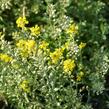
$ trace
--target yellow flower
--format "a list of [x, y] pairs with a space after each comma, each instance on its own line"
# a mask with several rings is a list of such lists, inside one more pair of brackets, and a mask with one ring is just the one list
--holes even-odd
[[85, 47], [86, 45], [86, 43], [81, 42], [79, 45], [80, 50], [81, 49]]
[[41, 49], [46, 50], [47, 46], [48, 48], [49, 43], [45, 42], [47, 41], [42, 41], [39, 47]]
[[20, 51], [21, 55], [21, 56], [26, 57], [28, 57], [31, 53], [35, 53], [36, 49], [36, 42], [33, 40], [21, 40], [23, 39], [19, 40], [18, 44], [17, 42], [16, 45]]
[[29, 40], [26, 42], [28, 53], [34, 52], [33, 51], [35, 50], [36, 42], [33, 40]]
[[16, 21], [17, 27], [21, 28], [25, 28], [25, 25], [29, 23], [26, 19], [26, 17], [19, 17]]
[[50, 53], [50, 56], [52, 60], [52, 64], [53, 62], [55, 65], [62, 56], [62, 53], [63, 51], [60, 47], [58, 50], [57, 48], [54, 52]]
[[25, 48], [26, 44], [26, 41], [22, 39], [17, 42], [19, 43], [16, 43], [16, 46], [19, 48], [23, 48], [21, 49]]
[[81, 71], [77, 76], [77, 81], [81, 81], [82, 77], [84, 76], [84, 72]]
[[29, 82], [27, 80], [23, 80], [21, 84], [20, 83], [20, 87], [24, 92], [29, 93], [30, 91]]
[[37, 25], [34, 26], [36, 27], [32, 27], [30, 28], [31, 34], [31, 35], [35, 36], [40, 34], [40, 27]]
[[72, 23], [66, 31], [66, 33], [71, 34], [69, 35], [73, 34], [77, 34], [78, 32], [78, 27], [74, 22], [73, 25]]
[[0, 60], [4, 61], [5, 62], [10, 62], [14, 59], [6, 54], [2, 54], [1, 52], [0, 56]]
[[16, 45], [19, 50], [22, 57], [28, 57], [27, 44], [26, 45], [27, 41], [26, 40], [22, 40], [22, 39], [17, 42], [19, 43], [16, 43]]
[[66, 73], [71, 74], [71, 70], [72, 72], [73, 70], [74, 69], [76, 65], [75, 66], [74, 60], [68, 59], [66, 60], [65, 60], [63, 64], [64, 66], [63, 65], [64, 72], [68, 72]]

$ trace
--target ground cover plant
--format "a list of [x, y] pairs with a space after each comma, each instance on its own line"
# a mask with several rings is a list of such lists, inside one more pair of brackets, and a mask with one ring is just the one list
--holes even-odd
[[109, 35], [108, 31], [109, 31], [108, 21], [109, 2], [100, 0], [22, 0], [0, 0], [0, 109], [109, 109], [109, 76], [108, 72], [109, 66], [109, 38], [108, 40]]

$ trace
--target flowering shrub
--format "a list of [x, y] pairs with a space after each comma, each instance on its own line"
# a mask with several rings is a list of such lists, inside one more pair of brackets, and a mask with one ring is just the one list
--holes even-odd
[[[105, 17], [107, 5], [99, 0], [94, 1], [80, 0], [61, 0], [57, 1], [49, 0], [42, 1], [38, 0], [24, 0], [23, 2], [19, 0], [8, 0], [10, 1], [1, 0], [1, 4], [0, 12], [1, 16], [0, 23], [1, 21], [0, 28], [1, 32], [0, 33], [0, 94], [4, 97], [3, 101], [5, 105], [5, 107], [19, 109], [103, 109], [108, 108], [108, 102], [109, 102], [107, 89], [108, 89], [106, 76], [107, 78], [108, 76], [109, 61], [108, 56], [108, 22]], [[12, 15], [8, 15], [7, 11], [12, 10]], [[100, 96], [104, 99], [98, 102]], [[8, 22], [9, 17], [13, 19]], [[3, 12], [5, 13], [3, 16]]]

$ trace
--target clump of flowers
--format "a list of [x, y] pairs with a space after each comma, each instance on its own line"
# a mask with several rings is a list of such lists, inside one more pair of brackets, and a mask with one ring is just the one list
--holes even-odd
[[40, 27], [37, 25], [34, 26], [36, 27], [32, 27], [30, 28], [31, 34], [31, 35], [35, 36], [40, 34]]
[[[96, 0], [92, 2], [89, 0], [80, 0], [78, 3], [77, 0], [33, 0], [31, 3], [31, 0], [22, 0], [24, 2], [19, 2], [20, 0], [0, 0], [1, 1], [10, 1], [6, 7], [5, 11], [5, 5], [1, 5], [0, 12], [1, 16], [0, 17], [0, 77], [0, 92], [3, 92], [8, 100], [12, 106], [14, 105], [16, 109], [91, 109], [89, 105], [93, 105], [96, 108], [95, 104], [92, 103], [93, 97], [100, 97], [96, 95], [102, 95], [107, 92], [105, 87], [109, 86], [104, 84], [106, 83], [108, 78], [106, 78], [109, 69], [108, 48], [107, 40], [106, 39], [108, 35], [109, 26], [106, 19], [102, 16], [107, 13], [103, 9], [107, 9], [100, 0]], [[20, 16], [16, 21], [16, 25], [19, 29], [14, 28], [15, 24], [11, 21], [15, 21], [14, 17], [22, 13], [22, 18]], [[12, 11], [12, 15], [7, 13], [8, 5]], [[87, 43], [91, 45], [84, 49]], [[13, 16], [13, 20], [6, 19], [10, 17], [11, 19]], [[28, 16], [29, 22], [26, 17], [23, 16]], [[13, 5], [16, 9], [12, 9]], [[108, 101], [106, 97], [102, 97]], [[105, 104], [104, 100], [102, 104]], [[81, 88], [81, 92], [79, 91]], [[85, 87], [88, 86], [88, 88]]]
[[10, 62], [14, 59], [13, 58], [6, 54], [0, 53], [0, 60], [6, 62]]
[[56, 64], [62, 56], [63, 54], [62, 55], [63, 51], [61, 48], [56, 49], [53, 53], [52, 51], [50, 54], [50, 57], [52, 61], [52, 63]]
[[74, 60], [68, 59], [64, 61], [63, 66], [64, 72], [69, 74], [69, 76], [74, 69], [76, 65], [75, 64]]
[[29, 23], [26, 18], [27, 17], [19, 17], [16, 21], [17, 27], [21, 28], [25, 28], [25, 25]]
[[26, 46], [27, 44], [27, 50], [29, 54], [32, 52], [34, 52], [36, 46], [36, 42], [33, 40], [27, 40]]
[[40, 49], [45, 50], [46, 50], [49, 45], [50, 44], [45, 41], [42, 41], [39, 46]]
[[43, 55], [48, 55], [49, 57], [50, 51], [49, 47], [48, 49], [49, 43], [45, 41], [41, 41], [39, 45], [39, 47], [38, 51], [41, 51], [45, 54]]
[[78, 26], [74, 23], [70, 25], [68, 29], [66, 29], [66, 33], [70, 35], [74, 34], [74, 35], [78, 33]]
[[36, 46], [36, 42], [33, 40], [22, 40], [22, 39], [17, 42], [19, 43], [16, 43], [16, 45], [20, 51], [21, 55], [24, 57], [28, 57], [31, 53], [35, 53]]

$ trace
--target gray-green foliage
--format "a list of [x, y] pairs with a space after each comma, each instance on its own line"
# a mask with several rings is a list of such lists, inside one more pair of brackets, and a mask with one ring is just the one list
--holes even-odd
[[[108, 56], [109, 58], [108, 49], [109, 45], [108, 44], [108, 32], [109, 28], [107, 20], [104, 16], [106, 14], [105, 10], [107, 5], [99, 0], [0, 0], [0, 29], [5, 35], [5, 39], [8, 41], [3, 43], [0, 39], [0, 52], [7, 53], [12, 56], [19, 60], [17, 63], [20, 67], [17, 69], [9, 64], [0, 62], [0, 92], [5, 93], [7, 97], [12, 104], [16, 104], [15, 106], [19, 109], [41, 109], [91, 109], [88, 103], [90, 103], [93, 98], [92, 94], [93, 95], [98, 95], [102, 94], [106, 90], [105, 85], [106, 84], [105, 75], [108, 75], [109, 61]], [[43, 31], [41, 38], [49, 42], [52, 52], [56, 48], [60, 47], [65, 42], [68, 37], [64, 31], [68, 26], [72, 20], [77, 23], [78, 23], [79, 29], [78, 35], [74, 39], [78, 45], [81, 41], [86, 43], [86, 48], [81, 52], [81, 56], [77, 58], [77, 65], [82, 64], [82, 67], [77, 66], [74, 77], [68, 77], [63, 75], [61, 65], [52, 67], [47, 65], [46, 63], [48, 60], [42, 55], [38, 55], [38, 58], [31, 57], [30, 59], [26, 60], [21, 60], [17, 54], [16, 50], [14, 47], [17, 37], [21, 37], [25, 38], [25, 33], [19, 30], [16, 25], [16, 19], [20, 16], [26, 16], [30, 23], [26, 26], [29, 27], [33, 26], [36, 24], [42, 25]], [[31, 89], [31, 94], [24, 93], [19, 89], [19, 85], [21, 81], [25, 78], [29, 80]], [[81, 70], [85, 71], [85, 76], [82, 81], [75, 83], [75, 75]], [[82, 101], [82, 94], [78, 91], [82, 88], [79, 85], [85, 86], [87, 91], [89, 95], [84, 93], [87, 99], [87, 102]], [[12, 32], [16, 32], [17, 30], [22, 33], [15, 38], [15, 40], [12, 36]], [[12, 44], [8, 44], [11, 39]]]

